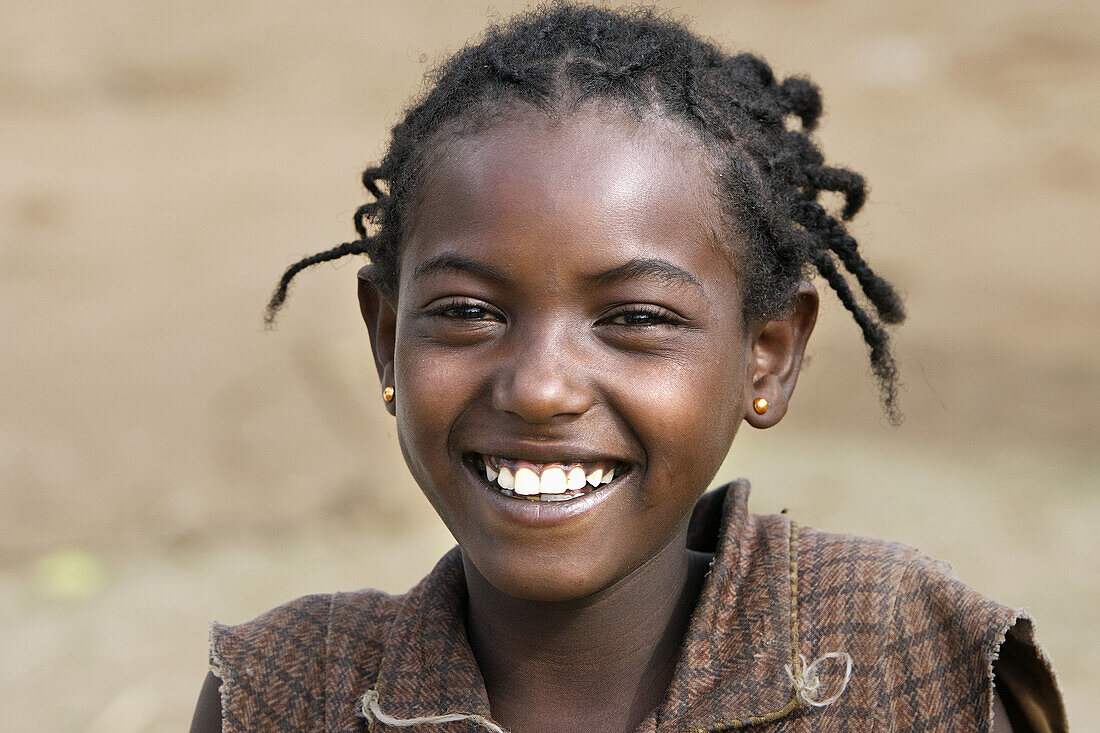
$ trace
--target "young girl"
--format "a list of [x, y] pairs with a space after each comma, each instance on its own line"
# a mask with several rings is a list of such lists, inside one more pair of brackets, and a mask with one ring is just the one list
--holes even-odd
[[[811, 268], [834, 290], [863, 333], [888, 417], [897, 419], [896, 374], [884, 327], [905, 317], [898, 296], [864, 261], [843, 223], [864, 204], [864, 179], [850, 170], [828, 166], [810, 135], [822, 109], [818, 89], [805, 78], [776, 79], [766, 62], [749, 54], [730, 55], [653, 12], [555, 5], [497, 27], [442, 65], [429, 92], [396, 124], [386, 156], [362, 178], [374, 200], [356, 212], [358, 239], [296, 263], [283, 276], [267, 312], [273, 319], [295, 274], [310, 265], [358, 253], [371, 259], [359, 274], [359, 297], [385, 400], [412, 475], [459, 543], [416, 588], [397, 598], [373, 590], [304, 597], [236, 627], [212, 626], [212, 672], [201, 695], [192, 731], [717, 731], [754, 727], [760, 730], [1052, 731], [1066, 728], [1058, 691], [1025, 617], [965, 587], [942, 565], [905, 546], [802, 528], [788, 517], [749, 514], [747, 482], [736, 482], [705, 494], [743, 420], [756, 429], [774, 426], [786, 413], [818, 309]], [[822, 191], [839, 193], [844, 204], [834, 213], [817, 201]]]

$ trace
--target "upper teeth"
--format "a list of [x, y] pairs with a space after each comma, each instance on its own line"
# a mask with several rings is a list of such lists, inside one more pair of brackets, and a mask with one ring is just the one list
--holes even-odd
[[[616, 472], [615, 468], [594, 468], [586, 472], [585, 467], [574, 464], [567, 469], [561, 464], [545, 465], [533, 464], [518, 466], [514, 471], [500, 459], [483, 456], [483, 470], [488, 481], [511, 493], [523, 496], [563, 499], [572, 497], [559, 496], [571, 492], [578, 492], [585, 488], [586, 484], [597, 487], [613, 480]], [[514, 465], [515, 461], [508, 461]]]
[[583, 468], [576, 466], [571, 469], [566, 477], [566, 490], [578, 490], [584, 487], [586, 482], [586, 476]]
[[514, 489], [517, 494], [528, 496], [536, 495], [540, 493], [540, 479], [538, 475], [530, 469], [524, 467], [517, 469], [515, 476]]

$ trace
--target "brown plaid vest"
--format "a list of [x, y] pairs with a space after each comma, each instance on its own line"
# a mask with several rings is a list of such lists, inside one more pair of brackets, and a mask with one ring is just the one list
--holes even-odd
[[[1019, 612], [989, 600], [955, 578], [948, 566], [900, 544], [796, 527], [786, 515], [757, 516], [747, 512], [748, 484], [741, 480], [704, 495], [694, 511], [688, 545], [715, 556], [685, 638], [680, 661], [664, 702], [637, 729], [649, 733], [726, 730], [747, 727], [762, 733], [806, 731], [987, 731], [991, 726], [993, 662], [1002, 647], [1013, 649], [1014, 665], [1053, 707], [1052, 731], [1067, 727], [1053, 676], [1033, 637], [1031, 622]], [[426, 717], [458, 712], [491, 716], [483, 680], [466, 638], [463, 617], [465, 586], [458, 548], [448, 553], [425, 579], [405, 595], [392, 596], [373, 590], [302, 597], [238, 626], [211, 625], [211, 668], [221, 678], [224, 733], [269, 731], [310, 733], [395, 730], [362, 716], [362, 697], [369, 690], [376, 690], [379, 709], [396, 718]], [[466, 721], [416, 726], [427, 733], [482, 730]], [[800, 694], [795, 681], [812, 685]], [[852, 660], [847, 678], [845, 654]]]

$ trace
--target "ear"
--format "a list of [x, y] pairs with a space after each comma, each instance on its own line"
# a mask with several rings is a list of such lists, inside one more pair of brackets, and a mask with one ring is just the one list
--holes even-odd
[[[819, 303], [818, 293], [810, 282], [804, 281], [800, 283], [791, 312], [786, 318], [756, 324], [753, 329], [752, 355], [754, 366], [751, 388], [745, 394], [745, 420], [754, 427], [764, 429], [772, 426], [780, 421], [786, 412], [799, 375], [805, 348], [816, 321]], [[759, 398], [767, 399], [767, 410], [759, 415], [753, 404]]]
[[[382, 388], [394, 387], [394, 360], [396, 325], [396, 313], [394, 305], [378, 288], [375, 283], [375, 269], [373, 265], [367, 265], [358, 270], [358, 295], [361, 313], [368, 332], [377, 369]], [[391, 415], [395, 414], [394, 402], [386, 402], [385, 406]]]

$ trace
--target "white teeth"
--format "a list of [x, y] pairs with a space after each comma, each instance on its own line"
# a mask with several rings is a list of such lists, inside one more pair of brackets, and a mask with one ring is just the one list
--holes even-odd
[[[498, 487], [507, 496], [522, 496], [544, 501], [561, 501], [577, 498], [576, 492], [584, 491], [587, 484], [595, 488], [610, 483], [616, 476], [617, 465], [607, 470], [598, 468], [586, 474], [583, 466], [574, 464], [567, 471], [561, 464], [546, 467], [540, 472], [526, 466], [515, 469], [499, 464], [512, 461], [481, 454], [478, 462], [487, 480]], [[500, 466], [494, 469], [494, 463]]]
[[534, 496], [541, 493], [539, 476], [532, 470], [525, 467], [521, 467], [516, 471], [514, 479], [514, 489], [516, 494], [527, 496]]
[[565, 473], [563, 469], [559, 467], [550, 467], [544, 469], [541, 474], [539, 482], [540, 493], [545, 494], [564, 494], [567, 488], [567, 481]]
[[586, 477], [584, 471], [581, 467], [577, 466], [570, 470], [566, 477], [566, 489], [570, 491], [579, 490], [583, 488], [586, 482]]

